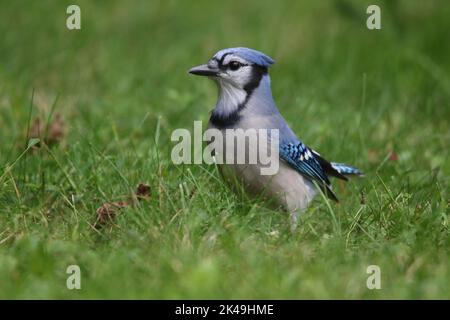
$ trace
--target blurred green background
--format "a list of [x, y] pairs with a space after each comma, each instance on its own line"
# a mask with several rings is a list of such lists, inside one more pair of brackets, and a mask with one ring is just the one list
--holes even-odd
[[[0, 267], [0, 298], [290, 298], [376, 298], [450, 298], [449, 241], [450, 38], [450, 1], [349, 1], [75, 1], [81, 8], [81, 31], [66, 29], [66, 7], [74, 1], [4, 1], [0, 2]], [[174, 166], [170, 160], [170, 133], [177, 128], [192, 128], [194, 120], [207, 121], [218, 91], [211, 82], [186, 75], [190, 67], [207, 61], [219, 49], [243, 45], [262, 51], [277, 61], [271, 71], [272, 89], [281, 112], [302, 140], [331, 160], [351, 163], [366, 171], [366, 177], [346, 184], [334, 183], [341, 202], [328, 207], [320, 197], [301, 218], [297, 233], [290, 234], [287, 216], [260, 203], [232, 194], [221, 182], [214, 166]], [[101, 228], [94, 228], [97, 208], [107, 202], [122, 200], [141, 182], [151, 186], [151, 198], [119, 211], [116, 217]], [[56, 142], [25, 148], [39, 120], [46, 133], [58, 117]], [[370, 3], [381, 6], [382, 29], [371, 31], [366, 28], [366, 8]], [[81, 290], [66, 289], [66, 268], [73, 263], [81, 266]], [[368, 265], [381, 266], [382, 290], [368, 290], [366, 284]]]

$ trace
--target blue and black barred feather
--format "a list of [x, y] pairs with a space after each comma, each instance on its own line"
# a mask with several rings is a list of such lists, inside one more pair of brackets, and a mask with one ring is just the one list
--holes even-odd
[[[280, 145], [280, 157], [284, 160], [301, 174], [311, 180], [316, 181], [324, 193], [331, 199], [335, 201], [338, 201], [337, 197], [331, 189], [330, 181], [320, 161], [325, 160], [319, 156], [320, 162], [314, 152], [301, 142], [296, 143], [288, 143]], [[340, 174], [329, 165], [329, 167], [339, 175]]]
[[363, 174], [363, 172], [356, 168], [342, 163], [340, 163], [330, 162], [331, 166], [342, 175], [353, 175], [362, 176]]
[[322, 166], [326, 174], [346, 181], [349, 179], [345, 176], [352, 175], [363, 176], [363, 172], [356, 168], [342, 163], [330, 162], [325, 159], [318, 153], [316, 151], [312, 150], [312, 151]]
[[330, 162], [325, 159], [317, 152], [309, 148], [304, 144], [299, 141], [296, 143], [288, 143], [280, 145], [280, 157], [284, 160], [301, 174], [310, 179], [317, 182], [322, 191], [332, 200], [339, 201], [332, 190], [328, 176], [332, 176], [344, 180], [348, 180], [347, 175], [355, 175], [362, 176], [363, 174], [359, 169], [345, 164], [340, 163]]

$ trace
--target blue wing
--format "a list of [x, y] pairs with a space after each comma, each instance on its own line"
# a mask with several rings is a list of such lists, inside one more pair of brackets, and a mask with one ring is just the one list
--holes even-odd
[[301, 142], [297, 141], [296, 143], [285, 143], [280, 145], [280, 157], [301, 174], [306, 177], [317, 182], [319, 186], [324, 192], [328, 196], [337, 202], [337, 198], [330, 187], [330, 182], [325, 171], [314, 152]]

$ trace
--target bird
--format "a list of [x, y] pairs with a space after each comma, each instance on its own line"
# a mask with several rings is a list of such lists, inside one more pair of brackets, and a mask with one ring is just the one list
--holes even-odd
[[[329, 199], [338, 202], [338, 198], [332, 189], [329, 177], [333, 177], [347, 181], [349, 176], [363, 176], [362, 171], [355, 167], [342, 163], [328, 161], [320, 154], [302, 142], [293, 131], [279, 111], [272, 95], [269, 68], [275, 63], [273, 59], [259, 51], [244, 47], [221, 49], [205, 64], [191, 68], [188, 73], [194, 75], [206, 77], [213, 80], [218, 86], [218, 100], [211, 113], [207, 129], [217, 129], [225, 135], [225, 131], [231, 129], [278, 129], [278, 141], [276, 145], [278, 149], [279, 167], [276, 173], [272, 176], [260, 174], [261, 163], [247, 164], [222, 164], [218, 165], [221, 174], [228, 183], [241, 186], [245, 192], [252, 196], [258, 196], [262, 194], [288, 213], [292, 232], [297, 228], [299, 214], [305, 211], [317, 194], [321, 192]], [[246, 150], [242, 151], [246, 154], [256, 151], [246, 145]]]

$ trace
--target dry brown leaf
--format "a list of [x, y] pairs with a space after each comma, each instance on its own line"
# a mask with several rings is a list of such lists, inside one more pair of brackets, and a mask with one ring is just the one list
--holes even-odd
[[392, 150], [390, 153], [389, 158], [391, 161], [398, 161], [398, 156], [396, 152]]
[[56, 113], [47, 125], [40, 117], [36, 117], [33, 121], [28, 134], [28, 139], [33, 138], [38, 138], [46, 144], [46, 145], [51, 146], [59, 144], [63, 140], [65, 136], [65, 123], [63, 118], [60, 113]]
[[141, 184], [138, 185], [136, 193], [136, 197], [140, 200], [149, 200], [151, 196], [151, 190], [150, 186], [141, 183]]
[[104, 204], [96, 210], [97, 215], [97, 219], [93, 226], [97, 228], [107, 223], [107, 222], [111, 222], [115, 217], [117, 215], [118, 211], [130, 205], [128, 202], [124, 201], [117, 201], [119, 202], [106, 203]]
[[136, 201], [133, 201], [133, 199], [144, 200], [149, 200], [151, 196], [151, 187], [143, 183], [139, 184], [135, 193], [133, 196], [129, 197], [130, 201], [125, 201], [109, 202], [105, 203], [96, 210], [97, 218], [96, 222], [94, 223], [94, 227], [98, 229], [103, 225], [107, 223], [112, 221], [119, 212], [122, 209], [130, 206], [134, 206]]

